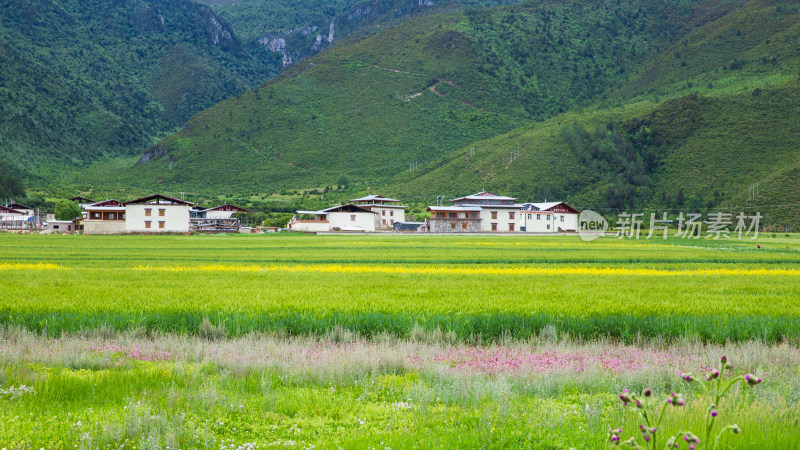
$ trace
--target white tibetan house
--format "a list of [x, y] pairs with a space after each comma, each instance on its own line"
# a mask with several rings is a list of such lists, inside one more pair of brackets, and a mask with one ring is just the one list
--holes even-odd
[[[376, 217], [378, 213], [357, 205], [347, 204], [316, 211], [296, 211], [296, 214], [288, 224], [288, 228], [295, 231], [312, 232], [347, 231], [355, 231], [368, 232], [375, 231]], [[314, 217], [311, 219], [299, 219], [298, 216], [309, 216]]]
[[408, 207], [400, 205], [400, 200], [384, 197], [380, 195], [370, 195], [356, 199], [352, 199], [351, 203], [358, 206], [376, 213], [374, 217], [375, 223], [375, 230], [392, 230], [395, 222], [405, 222], [405, 211]]
[[485, 191], [464, 197], [453, 199], [454, 206], [430, 206], [427, 210], [431, 213], [427, 228], [431, 232], [464, 232], [468, 233], [491, 232], [516, 233], [520, 232], [539, 233], [577, 232], [579, 212], [564, 202], [526, 203], [516, 203], [516, 198], [503, 196]]
[[520, 206], [515, 203], [516, 198], [498, 195], [487, 191], [483, 191], [478, 193], [451, 200], [456, 207], [477, 207], [480, 209], [479, 216], [481, 224], [480, 229], [481, 232], [515, 232], [519, 231], [519, 227], [518, 222], [519, 218]]
[[0, 220], [23, 220], [28, 217], [25, 212], [17, 210], [7, 206], [0, 205]]
[[546, 202], [542, 203], [528, 203], [522, 204], [521, 214], [523, 215], [523, 223], [524, 231], [529, 232], [577, 232], [579, 229], [579, 211], [564, 202]]
[[17, 211], [28, 217], [36, 215], [36, 209], [23, 205], [16, 203], [11, 204], [6, 206], [6, 207]]
[[85, 213], [85, 217], [83, 221], [83, 230], [84, 234], [120, 234], [126, 232], [126, 208], [123, 203], [113, 199], [93, 203], [88, 205], [84, 206]]
[[125, 202], [125, 231], [137, 233], [180, 232], [188, 232], [190, 228], [190, 211], [194, 204], [190, 202], [162, 195], [158, 194]]

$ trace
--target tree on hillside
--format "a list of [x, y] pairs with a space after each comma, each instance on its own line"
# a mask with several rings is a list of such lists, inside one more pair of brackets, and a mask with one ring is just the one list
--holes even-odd
[[9, 171], [4, 165], [0, 165], [0, 198], [23, 196], [25, 196], [25, 188], [21, 179], [8, 173]]
[[341, 175], [337, 183], [340, 189], [345, 189], [349, 188], [350, 184], [350, 180], [348, 176], [346, 175]]
[[80, 205], [75, 202], [68, 200], [60, 200], [55, 206], [55, 216], [56, 220], [73, 220], [82, 216], [82, 210]]

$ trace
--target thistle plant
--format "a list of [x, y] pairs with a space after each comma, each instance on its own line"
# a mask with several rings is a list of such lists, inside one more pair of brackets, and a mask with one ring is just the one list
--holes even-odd
[[[740, 382], [744, 385], [752, 387], [761, 383], [762, 379], [751, 374], [747, 374], [733, 377], [725, 377], [733, 368], [724, 355], [720, 359], [720, 369], [713, 369], [701, 380], [689, 373], [679, 373], [685, 383], [696, 383], [710, 400], [705, 421], [703, 440], [690, 431], [682, 431], [668, 439], [665, 445], [666, 449], [679, 448], [682, 440], [689, 450], [695, 450], [705, 445], [712, 449], [716, 449], [723, 434], [728, 431], [738, 435], [741, 431], [737, 424], [730, 424], [722, 428], [717, 434], [712, 446], [709, 446], [712, 433], [719, 415], [718, 406], [734, 385]], [[634, 448], [657, 448], [660, 426], [668, 408], [680, 408], [686, 404], [681, 394], [673, 392], [660, 405], [653, 398], [650, 388], [637, 395], [626, 389], [619, 396], [624, 406], [633, 405], [641, 419], [639, 428], [644, 445], [639, 445], [637, 437], [632, 437], [625, 441], [621, 441], [622, 428], [609, 429], [607, 442], [614, 446], [625, 445]]]

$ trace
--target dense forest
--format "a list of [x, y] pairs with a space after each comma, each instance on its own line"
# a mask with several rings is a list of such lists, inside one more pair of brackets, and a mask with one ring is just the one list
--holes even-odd
[[0, 160], [22, 172], [39, 173], [42, 167], [56, 163], [83, 164], [105, 156], [136, 153], [151, 143], [153, 138], [179, 127], [193, 114], [270, 78], [278, 70], [269, 53], [255, 54], [245, 49], [228, 25], [207, 7], [183, 0], [118, 1], [82, 0], [26, 0], [22, 2], [2, 0], [0, 4], [0, 112]]

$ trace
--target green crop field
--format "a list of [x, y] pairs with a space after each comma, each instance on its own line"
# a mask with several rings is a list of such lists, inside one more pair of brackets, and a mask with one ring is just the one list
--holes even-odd
[[[672, 435], [686, 448], [799, 448], [794, 434], [800, 422], [800, 281], [800, 237], [762, 233], [758, 240], [621, 240], [607, 237], [584, 243], [578, 237], [486, 236], [312, 236], [291, 234], [214, 236], [37, 236], [0, 234], [0, 447], [13, 448], [488, 448], [604, 448], [609, 441], [608, 429], [622, 427], [619, 438], [661, 448]], [[642, 408], [660, 408], [671, 391], [680, 394], [657, 427], [639, 430], [635, 407], [623, 408], [617, 397], [624, 387], [636, 392], [653, 388]], [[697, 381], [681, 382], [678, 371], [706, 377], [725, 354], [735, 367], [722, 373], [723, 387], [735, 380], [722, 399], [706, 393]], [[740, 378], [749, 372], [765, 380], [753, 387]]]
[[551, 324], [560, 332], [583, 337], [615, 336], [628, 342], [640, 335], [670, 339], [695, 336], [718, 343], [759, 338], [771, 341], [800, 339], [800, 239], [762, 239], [760, 249], [751, 241], [669, 240], [627, 241], [607, 238], [586, 243], [575, 237], [544, 238], [406, 237], [316, 237], [276, 235], [252, 236], [91, 237], [87, 236], [1, 237], [5, 252], [0, 269], [4, 286], [0, 312], [3, 321], [54, 334], [104, 327], [126, 329], [133, 325], [168, 332], [195, 333], [205, 317], [233, 334], [279, 329], [294, 334], [323, 333], [338, 325], [367, 336], [385, 332], [407, 337], [414, 326], [454, 333], [464, 340], [492, 341], [506, 335], [525, 339]]

